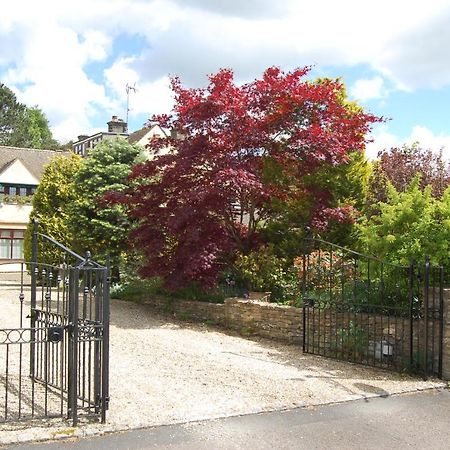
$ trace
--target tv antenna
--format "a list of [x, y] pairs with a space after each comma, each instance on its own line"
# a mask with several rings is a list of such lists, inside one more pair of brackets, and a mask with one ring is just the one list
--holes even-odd
[[129, 105], [130, 93], [131, 91], [135, 93], [137, 92], [137, 90], [135, 86], [136, 83], [133, 83], [132, 87], [131, 85], [127, 83], [126, 85], [127, 101], [126, 112], [126, 116], [127, 132], [128, 130], [128, 126], [129, 112], [130, 110]]

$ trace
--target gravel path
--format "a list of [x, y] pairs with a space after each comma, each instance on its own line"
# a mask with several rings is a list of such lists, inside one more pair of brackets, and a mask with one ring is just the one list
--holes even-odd
[[[251, 340], [218, 331], [201, 324], [188, 324], [157, 316], [150, 306], [114, 300], [111, 306], [111, 347], [110, 392], [111, 400], [106, 425], [86, 424], [75, 430], [60, 420], [47, 423], [45, 428], [28, 426], [26, 430], [4, 425], [0, 426], [0, 443], [70, 436], [78, 436], [157, 425], [201, 420], [227, 416], [345, 401], [444, 386], [441, 381], [426, 381], [397, 374], [303, 354], [300, 348], [261, 339]], [[2, 309], [0, 327], [10, 326], [8, 319], [18, 314], [17, 294], [4, 285], [0, 290]], [[5, 368], [0, 366], [0, 375]]]

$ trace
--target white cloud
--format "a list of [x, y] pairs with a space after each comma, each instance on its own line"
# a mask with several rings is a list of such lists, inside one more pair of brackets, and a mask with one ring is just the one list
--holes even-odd
[[285, 13], [289, 10], [289, 2], [284, 1], [262, 0], [225, 0], [227, 1], [219, 0], [172, 0], [172, 2], [182, 7], [194, 8], [200, 10], [209, 11], [219, 15], [228, 15], [238, 17], [259, 17], [279, 15]]
[[54, 127], [55, 137], [62, 140], [68, 140], [74, 137], [73, 133], [67, 134], [61, 134], [61, 130], [67, 130], [62, 124], [75, 121], [79, 128], [83, 126], [89, 129], [91, 116], [95, 113], [94, 106], [104, 109], [109, 108], [110, 102], [105, 93], [104, 87], [88, 78], [83, 68], [87, 62], [104, 58], [106, 53], [107, 41], [101, 33], [87, 33], [81, 38], [72, 30], [53, 24], [48, 24], [27, 30], [26, 40], [27, 44], [15, 65], [6, 72], [3, 78], [5, 83], [14, 89], [20, 101], [30, 105], [38, 105], [45, 111]]
[[106, 34], [99, 31], [89, 30], [83, 34], [84, 41], [82, 45], [85, 60], [99, 61], [103, 60], [107, 57], [112, 43], [110, 38]]
[[353, 86], [350, 91], [351, 96], [357, 100], [364, 101], [372, 99], [377, 99], [381, 98], [385, 95], [384, 82], [381, 77], [376, 77], [369, 79], [361, 79], [357, 80]]
[[154, 114], [169, 111], [173, 103], [173, 99], [169, 77], [165, 76], [150, 82], [142, 80], [138, 72], [131, 67], [136, 59], [131, 57], [118, 60], [112, 67], [105, 71], [105, 77], [107, 85], [111, 90], [118, 103], [126, 104], [126, 97], [125, 82], [136, 88], [136, 91], [130, 93], [130, 119], [140, 114], [146, 114], [149, 118]]
[[[260, 75], [263, 69], [273, 64], [288, 69], [309, 64], [350, 66], [364, 63], [383, 75], [357, 81], [351, 93], [360, 99], [378, 98], [386, 93], [383, 80], [401, 89], [450, 85], [450, 59], [444, 55], [450, 43], [450, 8], [447, 0], [409, 1], [405, 0], [369, 2], [354, 0], [312, 2], [255, 0], [77, 0], [42, 0], [38, 2], [15, 0], [2, 10], [0, 17], [0, 79], [15, 90], [22, 101], [40, 106], [47, 114], [58, 139], [72, 139], [67, 123], [88, 132], [92, 117], [99, 112], [106, 118], [124, 108], [124, 84], [137, 80], [139, 92], [133, 97], [132, 114], [168, 111], [172, 99], [167, 88], [167, 74], [178, 75], [189, 85], [205, 84], [205, 75], [223, 67], [233, 67], [239, 80], [248, 80]], [[139, 55], [113, 55], [117, 37], [139, 35], [145, 39], [148, 47]], [[87, 67], [93, 62], [109, 64], [103, 78], [89, 78]]]
[[369, 159], [375, 159], [379, 151], [393, 147], [400, 147], [404, 144], [410, 145], [414, 143], [418, 142], [421, 147], [425, 149], [430, 149], [438, 153], [442, 148], [444, 158], [450, 161], [450, 135], [433, 133], [430, 129], [420, 125], [415, 125], [411, 131], [410, 135], [405, 138], [400, 137], [390, 133], [387, 125], [381, 125], [372, 134], [373, 142], [367, 145], [366, 152]]

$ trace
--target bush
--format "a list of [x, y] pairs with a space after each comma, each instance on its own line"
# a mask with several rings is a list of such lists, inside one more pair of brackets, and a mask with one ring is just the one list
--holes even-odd
[[144, 279], [131, 277], [127, 280], [119, 283], [112, 284], [110, 293], [112, 298], [135, 301], [140, 301], [152, 296], [166, 297], [169, 300], [178, 299], [218, 303], [223, 303], [224, 299], [228, 296], [226, 292], [222, 291], [219, 287], [216, 291], [208, 291], [201, 288], [197, 284], [192, 284], [182, 289], [172, 292], [166, 290], [162, 279], [158, 277]]
[[160, 295], [163, 293], [162, 284], [162, 280], [157, 277], [153, 277], [155, 278], [147, 279], [133, 278], [123, 282], [112, 284], [110, 294], [112, 298], [136, 301], [142, 300], [153, 295]]
[[248, 290], [252, 290], [266, 292], [271, 292], [271, 300], [282, 302], [286, 302], [294, 300], [299, 294], [299, 288], [298, 277], [295, 270], [286, 258], [281, 258], [276, 255], [272, 246], [262, 246], [257, 250], [252, 252], [248, 255], [240, 255], [237, 259], [235, 263], [237, 283], [245, 286]]
[[202, 288], [196, 283], [191, 283], [186, 287], [173, 292], [166, 291], [165, 295], [171, 298], [177, 299], [197, 301], [215, 303], [223, 303], [227, 295], [219, 287], [215, 290], [207, 290]]
[[337, 332], [337, 350], [342, 352], [342, 357], [357, 357], [359, 358], [367, 352], [369, 340], [365, 328], [359, 325], [353, 321], [349, 321], [348, 326], [340, 329]]
[[405, 192], [399, 192], [390, 184], [389, 189], [389, 199], [384, 203], [379, 203], [380, 214], [367, 219], [358, 226], [361, 243], [364, 251], [388, 262], [399, 265], [408, 265], [414, 260], [423, 265], [425, 256], [430, 256], [432, 264], [441, 264], [448, 269], [450, 264], [448, 258], [450, 247], [450, 189], [446, 190], [441, 199], [432, 197], [431, 185], [421, 191], [420, 186], [420, 178], [416, 177]]

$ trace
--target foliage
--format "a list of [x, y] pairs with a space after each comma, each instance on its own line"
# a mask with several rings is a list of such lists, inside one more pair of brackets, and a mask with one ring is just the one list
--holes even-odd
[[408, 188], [413, 178], [420, 173], [420, 180], [419, 185], [422, 190], [430, 186], [433, 197], [441, 197], [450, 183], [450, 165], [443, 159], [442, 152], [436, 153], [429, 149], [428, 150], [422, 149], [417, 143], [410, 146], [403, 145], [401, 148], [393, 148], [380, 152], [374, 166], [370, 182], [368, 201], [369, 207], [373, 209], [377, 212], [376, 207], [377, 202], [385, 202], [388, 198], [388, 181], [400, 192], [405, 192]]
[[62, 147], [53, 137], [49, 127], [49, 122], [42, 110], [37, 107], [26, 108], [25, 117], [24, 116], [27, 138], [21, 146], [37, 149], [58, 149]]
[[[317, 227], [321, 230], [319, 234], [322, 239], [344, 246], [350, 246], [354, 244], [355, 240], [352, 232], [355, 219], [360, 215], [365, 205], [368, 192], [368, 184], [371, 172], [371, 166], [366, 157], [364, 152], [354, 152], [349, 155], [348, 162], [333, 166], [327, 165], [320, 169], [309, 181], [312, 187], [316, 186], [315, 191], [327, 192], [329, 196], [328, 203], [335, 211], [324, 212], [328, 215], [328, 219], [327, 228], [324, 225]], [[315, 215], [320, 218], [325, 213], [317, 211]]]
[[0, 84], [0, 145], [7, 145], [16, 146], [19, 141], [18, 130], [21, 120], [25, 113], [26, 109], [25, 105], [18, 102], [15, 95], [8, 87], [1, 83]]
[[262, 231], [264, 238], [271, 243], [276, 244], [277, 254], [284, 257], [293, 258], [301, 252], [305, 226], [314, 229], [315, 235], [327, 240], [345, 246], [353, 246], [356, 239], [353, 233], [354, 220], [359, 216], [366, 202], [368, 184], [371, 168], [364, 152], [353, 152], [348, 155], [347, 159], [339, 164], [324, 163], [315, 170], [299, 179], [291, 182], [289, 186], [295, 185], [299, 188], [299, 193], [280, 200], [273, 200], [271, 204], [272, 214]]
[[225, 292], [223, 292], [221, 288], [217, 288], [208, 290], [201, 287], [198, 283], [193, 282], [185, 287], [179, 289], [175, 291], [165, 291], [166, 295], [171, 298], [176, 299], [199, 301], [214, 303], [222, 303], [227, 296]]
[[223, 303], [226, 296], [220, 289], [215, 291], [206, 291], [194, 283], [189, 286], [174, 292], [169, 292], [164, 288], [162, 279], [158, 277], [144, 279], [133, 277], [112, 284], [111, 289], [111, 297], [121, 299], [135, 301], [140, 301], [153, 296], [165, 297], [169, 302], [175, 299], [191, 300], [215, 303]]
[[297, 270], [297, 275], [300, 280], [306, 279], [307, 284], [315, 289], [325, 289], [333, 285], [340, 286], [355, 276], [355, 268], [353, 262], [349, 261], [342, 252], [334, 251], [334, 252], [323, 250], [314, 250], [304, 258], [300, 257], [294, 258], [294, 266]]
[[0, 145], [40, 149], [44, 148], [51, 149], [59, 148], [59, 144], [53, 139], [46, 116], [38, 107], [29, 107], [17, 101], [15, 94], [4, 84], [0, 83]]
[[159, 295], [162, 293], [162, 280], [158, 277], [147, 279], [134, 278], [111, 284], [110, 294], [112, 298], [136, 301], [143, 300], [152, 296]]
[[405, 192], [398, 192], [392, 184], [388, 184], [388, 198], [385, 203], [381, 202], [377, 205], [381, 214], [366, 219], [360, 223], [358, 227], [363, 248], [368, 252], [380, 258], [395, 264], [408, 265], [414, 260], [422, 262], [425, 255], [430, 255], [432, 263], [442, 263], [448, 266], [448, 262], [450, 230], [450, 189], [447, 189], [441, 199], [433, 198], [431, 185], [421, 190], [420, 177], [416, 176]]
[[132, 166], [140, 157], [142, 149], [136, 145], [131, 145], [123, 139], [103, 140], [86, 157], [83, 165], [77, 173], [75, 179], [78, 195], [69, 207], [70, 225], [71, 232], [76, 236], [76, 248], [83, 253], [88, 249], [99, 263], [106, 263], [109, 256], [114, 280], [118, 279], [120, 262], [127, 247], [127, 237], [131, 226], [131, 222], [127, 215], [123, 205], [111, 204], [104, 199], [105, 195], [110, 189], [120, 193], [129, 187], [128, 177]]
[[337, 350], [342, 352], [344, 356], [360, 357], [366, 353], [368, 349], [368, 337], [366, 329], [354, 321], [350, 320], [347, 327], [340, 328], [337, 332], [337, 343], [336, 341]]
[[[82, 158], [73, 154], [69, 157], [63, 156], [57, 156], [46, 166], [40, 183], [32, 200], [32, 211], [30, 215], [30, 220], [36, 219], [39, 223], [39, 230], [64, 245], [71, 247], [74, 239], [69, 227], [68, 220], [69, 216], [68, 211], [69, 205], [77, 198], [78, 192], [75, 182], [76, 175], [82, 166]], [[52, 264], [56, 264], [59, 258], [55, 251], [47, 247], [40, 247], [39, 252], [42, 261]], [[24, 250], [25, 258], [27, 261], [31, 260], [31, 247], [32, 225], [30, 221], [25, 235]]]
[[247, 255], [242, 254], [237, 257], [235, 264], [236, 276], [238, 283], [242, 283], [246, 286], [247, 290], [267, 292], [271, 292], [271, 298], [278, 301], [284, 301], [293, 300], [298, 294], [298, 280], [295, 273], [292, 271], [287, 259], [278, 257], [275, 255], [273, 247], [269, 246], [263, 246], [258, 249], [251, 252]]
[[[356, 108], [350, 107], [342, 101], [342, 84], [337, 80], [304, 81], [308, 68], [285, 73], [277, 68], [269, 68], [261, 79], [239, 86], [234, 83], [232, 70], [222, 70], [211, 76], [206, 89], [184, 89], [177, 77], [171, 81], [175, 97], [174, 115], [157, 117], [161, 126], [178, 130], [183, 139], [154, 139], [148, 147], [153, 151], [170, 144], [176, 151], [155, 158], [134, 168], [132, 178], [140, 183], [123, 196], [117, 196], [117, 200], [130, 208], [131, 217], [139, 222], [132, 236], [135, 245], [144, 251], [147, 260], [140, 271], [143, 276], [161, 275], [170, 289], [177, 289], [197, 280], [203, 287], [214, 286], [224, 266], [229, 266], [237, 253], [247, 254], [262, 244], [261, 228], [278, 213], [275, 204], [303, 199], [311, 192], [301, 183], [305, 176], [313, 173], [325, 164], [332, 166], [346, 162], [351, 151], [361, 151], [365, 144], [365, 135], [371, 124], [379, 119]], [[344, 211], [324, 203], [325, 197], [314, 195], [317, 212], [325, 205], [325, 216], [346, 215]], [[324, 224], [328, 217], [321, 217]]]
[[0, 203], [10, 204], [23, 205], [31, 204], [32, 200], [31, 196], [12, 195], [6, 194], [0, 194]]

